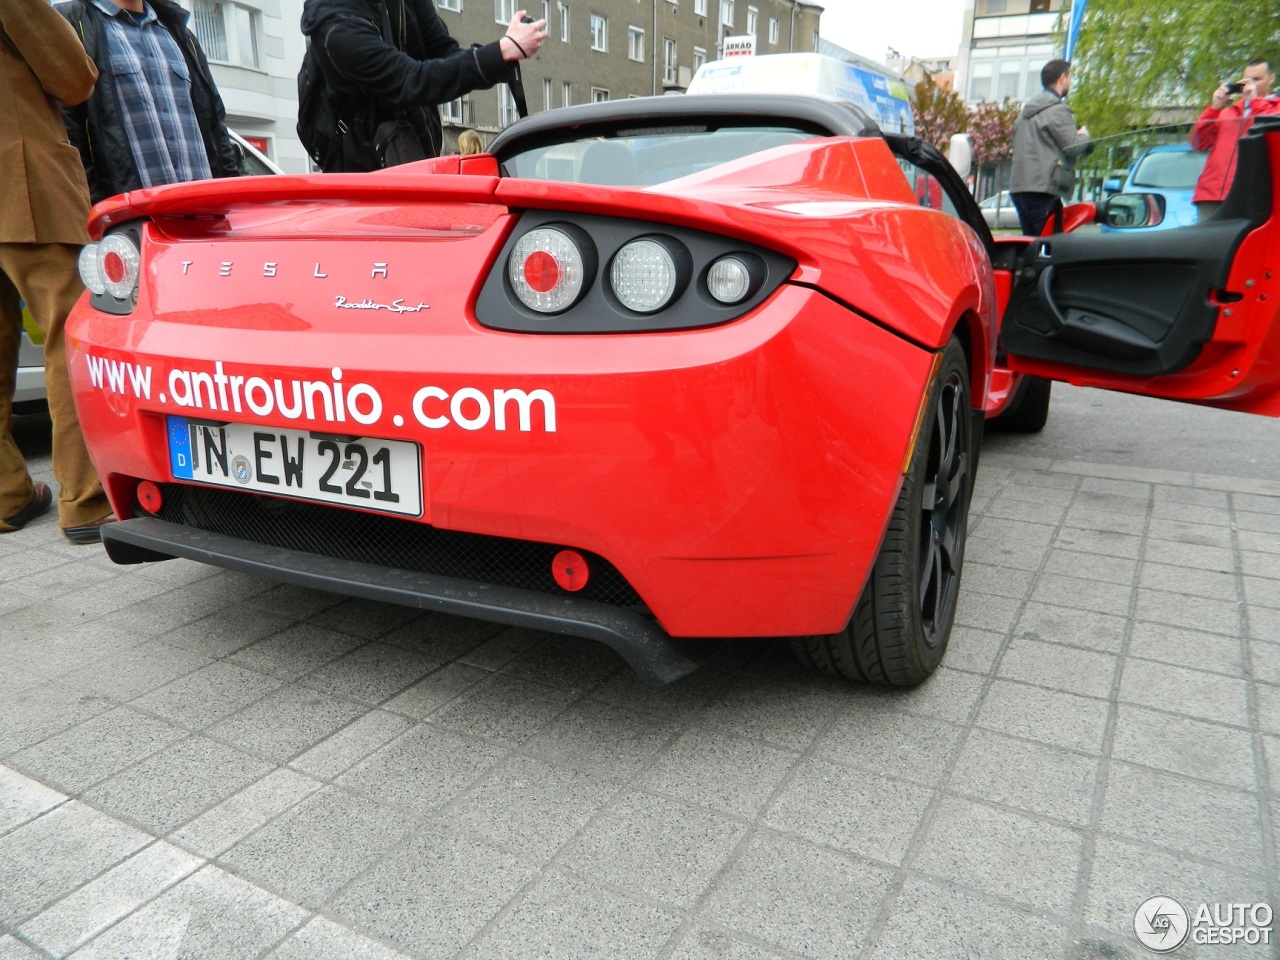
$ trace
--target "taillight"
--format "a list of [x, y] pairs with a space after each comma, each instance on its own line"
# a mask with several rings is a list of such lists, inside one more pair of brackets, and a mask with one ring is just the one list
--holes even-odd
[[98, 246], [99, 260], [107, 294], [117, 299], [132, 299], [136, 292], [139, 274], [140, 254], [134, 243], [126, 235], [117, 233], [105, 237]]
[[523, 211], [475, 302], [475, 320], [487, 328], [537, 334], [614, 334], [696, 329], [736, 321], [757, 307], [792, 275], [797, 265], [794, 259], [756, 244], [679, 225], [591, 214], [556, 211]]
[[[753, 283], [753, 271], [744, 256], [727, 256], [717, 260], [707, 272], [707, 292], [722, 303], [740, 303], [753, 294], [758, 283]], [[759, 275], [765, 272], [759, 268], [754, 274]]]
[[81, 279], [87, 289], [94, 295], [102, 295], [106, 293], [105, 281], [103, 277], [99, 260], [99, 243], [91, 242], [81, 249], [78, 260], [78, 268]]
[[137, 302], [141, 260], [139, 234], [136, 226], [111, 233], [98, 242], [88, 244], [82, 248], [77, 262], [81, 280], [92, 295], [91, 303], [99, 309], [116, 314], [128, 314]]
[[647, 314], [663, 309], [683, 290], [690, 272], [688, 252], [677, 242], [669, 238], [647, 237], [628, 242], [615, 254], [610, 270], [610, 286], [614, 295], [623, 306], [638, 313]]
[[543, 227], [528, 232], [516, 243], [509, 256], [509, 277], [512, 288], [520, 302], [530, 309], [549, 314], [562, 312], [578, 301], [586, 285], [588, 256], [580, 239], [572, 235], [575, 231], [553, 227]]

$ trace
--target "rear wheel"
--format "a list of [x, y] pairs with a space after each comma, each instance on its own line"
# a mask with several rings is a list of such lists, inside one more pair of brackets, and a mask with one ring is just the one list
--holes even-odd
[[790, 642], [798, 659], [821, 672], [850, 679], [899, 686], [916, 686], [928, 678], [942, 661], [954, 618], [963, 561], [976, 451], [967, 359], [954, 339], [945, 348], [931, 391], [928, 411], [876, 562], [848, 625], [838, 634], [795, 638]]
[[1052, 381], [1024, 374], [1014, 396], [1005, 410], [991, 421], [992, 426], [1008, 432], [1019, 433], [1037, 433], [1043, 430], [1047, 422], [1051, 397]]

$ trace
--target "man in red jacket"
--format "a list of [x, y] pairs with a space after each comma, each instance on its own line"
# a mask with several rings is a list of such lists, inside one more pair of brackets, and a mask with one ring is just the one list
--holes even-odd
[[1268, 60], [1255, 58], [1246, 67], [1238, 84], [1230, 85], [1223, 83], [1214, 93], [1210, 104], [1201, 115], [1191, 131], [1190, 143], [1197, 150], [1210, 152], [1193, 196], [1200, 220], [1204, 220], [1217, 211], [1229, 191], [1234, 178], [1238, 153], [1238, 142], [1247, 132], [1256, 116], [1280, 112], [1280, 97], [1270, 92], [1276, 77]]

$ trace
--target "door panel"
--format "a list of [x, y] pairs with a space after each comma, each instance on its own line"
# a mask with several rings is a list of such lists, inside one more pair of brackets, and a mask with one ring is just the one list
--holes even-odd
[[1272, 215], [1274, 197], [1280, 196], [1280, 118], [1260, 119], [1240, 145], [1240, 158], [1231, 193], [1217, 214], [1204, 222], [1174, 230], [1098, 233], [1095, 228], [1035, 239], [1027, 246], [1016, 268], [1013, 292], [1002, 324], [1001, 341], [1012, 368], [1072, 382], [1280, 415], [1280, 218]]

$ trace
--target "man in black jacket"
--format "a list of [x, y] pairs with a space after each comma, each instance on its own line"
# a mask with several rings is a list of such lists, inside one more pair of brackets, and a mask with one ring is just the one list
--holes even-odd
[[70, 0], [56, 7], [73, 26], [100, 73], [92, 98], [77, 107], [63, 106], [63, 117], [70, 141], [80, 152], [94, 203], [113, 195], [138, 188], [197, 179], [239, 176], [240, 161], [225, 124], [225, 109], [197, 39], [187, 26], [188, 13], [172, 0]]
[[305, 0], [301, 24], [326, 80], [331, 105], [343, 130], [340, 154], [325, 159], [324, 172], [363, 172], [384, 166], [373, 144], [378, 126], [401, 118], [416, 132], [423, 157], [439, 156], [442, 146], [442, 129], [437, 107], [476, 89], [487, 89], [513, 78], [509, 63], [535, 56], [546, 37], [546, 20], [523, 22], [525, 11], [517, 11], [501, 40], [463, 50], [450, 35], [431, 0]]

